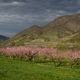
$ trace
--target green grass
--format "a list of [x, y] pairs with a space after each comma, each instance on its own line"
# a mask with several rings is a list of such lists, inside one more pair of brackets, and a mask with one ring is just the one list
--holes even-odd
[[38, 63], [30, 62], [22, 61], [18, 59], [13, 59], [15, 60], [2, 56], [0, 56], [0, 80], [80, 80], [80, 68], [76, 68], [75, 66], [75, 68], [65, 67], [55, 67], [53, 63]]

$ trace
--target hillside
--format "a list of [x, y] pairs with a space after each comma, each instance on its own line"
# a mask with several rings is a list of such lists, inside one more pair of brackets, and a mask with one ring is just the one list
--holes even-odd
[[66, 43], [64, 42], [68, 43], [68, 42], [70, 43], [77, 42], [77, 39], [79, 43], [80, 41], [80, 37], [78, 33], [80, 32], [80, 14], [73, 14], [75, 15], [70, 15], [62, 16], [57, 18], [51, 22], [50, 22], [46, 25], [41, 27], [36, 25], [34, 25], [30, 27], [19, 33], [12, 38], [6, 42], [6, 45], [24, 45], [31, 44], [36, 43], [34, 44], [39, 43], [37, 44], [41, 43], [39, 44], [43, 43], [41, 44], [45, 43], [46, 44], [51, 42], [51, 44], [54, 43], [59, 43], [60, 41]]

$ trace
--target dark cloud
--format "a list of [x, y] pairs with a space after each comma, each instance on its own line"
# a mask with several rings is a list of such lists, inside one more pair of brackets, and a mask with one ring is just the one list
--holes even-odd
[[6, 35], [10, 36], [15, 34], [20, 31], [34, 24], [43, 25], [50, 21], [55, 19], [55, 18], [59, 16], [64, 15], [75, 13], [79, 13], [80, 11], [80, 0], [0, 0], [0, 34]]

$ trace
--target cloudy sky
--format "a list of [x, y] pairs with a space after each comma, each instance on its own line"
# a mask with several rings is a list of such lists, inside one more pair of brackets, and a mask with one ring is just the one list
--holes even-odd
[[19, 32], [20, 31], [34, 24], [43, 25], [50, 21], [54, 20], [56, 17], [69, 14], [78, 13], [80, 12], [80, 0], [0, 0], [0, 33], [1, 35], [12, 36]]

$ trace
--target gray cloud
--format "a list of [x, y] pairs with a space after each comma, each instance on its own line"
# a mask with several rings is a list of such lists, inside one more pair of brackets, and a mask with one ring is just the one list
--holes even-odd
[[43, 25], [50, 21], [54, 20], [56, 17], [69, 14], [75, 13], [79, 13], [80, 11], [80, 0], [0, 0], [0, 34], [6, 35], [8, 36], [12, 36], [18, 32], [34, 24]]
[[0, 3], [0, 6], [22, 6], [26, 4], [24, 2], [20, 2], [14, 1], [15, 2], [11, 2], [3, 3], [4, 2]]

